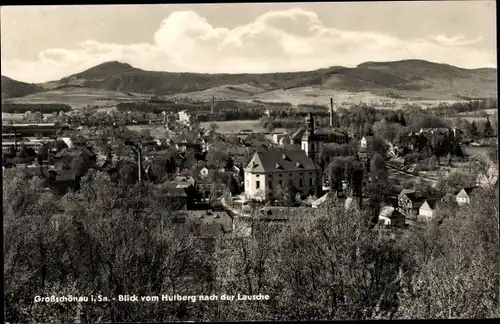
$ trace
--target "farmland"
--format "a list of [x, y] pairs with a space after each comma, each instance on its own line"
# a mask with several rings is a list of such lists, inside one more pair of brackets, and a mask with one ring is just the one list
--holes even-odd
[[126, 128], [132, 131], [140, 132], [143, 130], [149, 130], [151, 136], [156, 138], [159, 137], [164, 137], [165, 135], [165, 129], [164, 125], [159, 124], [155, 124], [153, 125], [127, 125]]
[[254, 132], [264, 132], [265, 130], [260, 126], [260, 122], [257, 120], [238, 120], [234, 121], [228, 121], [206, 122], [200, 122], [201, 126], [208, 128], [213, 123], [217, 125], [218, 127], [217, 131], [224, 133], [237, 133], [243, 130], [250, 129]]
[[97, 89], [74, 87], [69, 87], [67, 88], [57, 89], [35, 93], [22, 97], [8, 99], [8, 102], [17, 103], [45, 104], [52, 103], [63, 103], [69, 105], [74, 109], [78, 109], [90, 105], [94, 105], [108, 108], [112, 107], [121, 102], [128, 102], [141, 99], [142, 95], [134, 93], [126, 93], [101, 89]]

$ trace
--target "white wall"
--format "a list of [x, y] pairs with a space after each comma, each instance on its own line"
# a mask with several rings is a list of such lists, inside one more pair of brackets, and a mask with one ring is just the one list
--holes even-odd
[[[306, 193], [311, 190], [315, 189], [318, 179], [317, 180], [318, 175], [316, 170], [304, 170], [289, 172], [287, 171], [262, 174], [258, 174], [245, 171], [245, 195], [247, 198], [260, 199], [266, 199], [266, 190], [270, 193], [272, 192], [275, 197], [278, 194], [277, 190], [280, 185], [281, 180], [281, 187], [286, 187], [291, 179], [296, 187], [299, 191]], [[258, 180], [260, 184], [258, 189], [256, 183]]]

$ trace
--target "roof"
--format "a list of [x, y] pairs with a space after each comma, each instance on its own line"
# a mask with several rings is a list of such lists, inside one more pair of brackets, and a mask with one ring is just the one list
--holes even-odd
[[422, 206], [426, 205], [432, 210], [434, 210], [435, 209], [437, 204], [439, 200], [439, 199], [434, 198], [436, 199], [427, 199]]
[[399, 197], [400, 197], [404, 195], [413, 202], [424, 201], [426, 198], [423, 194], [414, 190], [410, 189], [404, 189], [400, 192]]
[[180, 215], [187, 218], [193, 222], [195, 233], [200, 236], [205, 237], [211, 237], [216, 236], [220, 234], [232, 232], [233, 228], [233, 223], [232, 219], [227, 212], [223, 211], [201, 210], [191, 210], [189, 211], [181, 212]]
[[476, 187], [466, 187], [468, 188], [463, 188], [462, 191], [461, 189], [457, 195], [461, 195], [464, 191], [469, 197], [471, 193], [476, 189], [478, 188]]
[[318, 211], [310, 207], [264, 207], [259, 210], [259, 219], [263, 220], [274, 221], [283, 221], [288, 220], [293, 217], [311, 216]]
[[447, 128], [421, 128], [421, 131], [426, 132], [447, 132], [450, 130]]
[[85, 154], [90, 157], [92, 157], [96, 155], [86, 147], [79, 147], [77, 148], [65, 148], [56, 154], [56, 157], [69, 156], [75, 157], [80, 155], [81, 154]]
[[305, 132], [305, 128], [304, 127], [300, 127], [302, 128], [299, 128], [296, 132], [291, 135], [291, 138], [294, 140], [300, 140]]
[[308, 157], [304, 151], [300, 150], [287, 151], [283, 150], [270, 150], [266, 152], [256, 152], [248, 165], [245, 169], [245, 171], [252, 172], [269, 172], [292, 171], [311, 170], [315, 170], [318, 168], [313, 161], [313, 160]]
[[332, 192], [328, 191], [330, 192], [328, 192], [316, 200], [312, 202], [313, 209], [315, 207], [317, 207], [326, 202], [332, 194]]
[[196, 179], [190, 176], [175, 176], [173, 181], [171, 182], [174, 183], [178, 184], [181, 183], [188, 183], [194, 186], [196, 185]]
[[381, 208], [379, 215], [379, 217], [383, 217], [391, 219], [398, 218], [404, 218], [404, 215], [403, 215], [393, 207], [389, 206], [385, 206]]
[[[359, 208], [359, 197], [347, 197], [344, 204], [345, 209], [350, 209], [348, 208], [354, 207]], [[370, 203], [370, 199], [368, 198], [362, 198], [362, 205], [364, 206], [366, 206]]]

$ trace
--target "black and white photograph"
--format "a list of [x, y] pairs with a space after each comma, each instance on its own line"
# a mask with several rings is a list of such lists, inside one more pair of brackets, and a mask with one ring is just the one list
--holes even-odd
[[4, 323], [119, 323], [437, 319], [479, 319], [500, 317], [500, 276], [496, 1], [390, 1], [243, 3], [8, 5], [0, 6], [1, 63], [4, 298]]

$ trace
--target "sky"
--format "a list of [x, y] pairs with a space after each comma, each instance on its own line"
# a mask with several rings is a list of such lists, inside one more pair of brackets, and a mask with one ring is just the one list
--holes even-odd
[[494, 1], [467, 1], [360, 2], [195, 4], [141, 5], [108, 5], [90, 6], [76, 5], [54, 6], [4, 6], [0, 7], [1, 41], [1, 74], [23, 82], [45, 82], [59, 79], [108, 61], [120, 61], [145, 70], [179, 72], [224, 73], [257, 73], [313, 70], [338, 65], [352, 67], [367, 61], [391, 61], [407, 59], [420, 59], [467, 68], [496, 67], [496, 7]]

